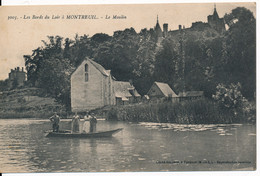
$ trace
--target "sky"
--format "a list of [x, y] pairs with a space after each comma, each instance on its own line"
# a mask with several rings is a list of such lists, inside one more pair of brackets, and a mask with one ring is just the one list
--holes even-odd
[[[106, 33], [112, 36], [114, 31], [121, 30], [132, 27], [138, 32], [144, 28], [153, 28], [156, 23], [156, 17], [159, 16], [159, 22], [162, 28], [163, 23], [168, 23], [169, 30], [174, 30], [178, 28], [178, 25], [183, 25], [187, 28], [191, 26], [192, 22], [200, 21], [207, 22], [207, 16], [212, 14], [214, 9], [214, 3], [182, 3], [172, 4], [159, 4], [103, 5], [80, 5], [48, 6], [10, 6], [0, 7], [0, 26], [1, 30], [0, 37], [0, 80], [6, 79], [10, 70], [19, 66], [24, 68], [24, 60], [23, 55], [32, 55], [32, 50], [42, 45], [41, 40], [46, 40], [48, 36], [53, 36], [58, 35], [67, 38], [74, 38], [75, 34], [83, 35], [86, 34], [90, 36], [94, 35], [96, 33]], [[224, 17], [225, 13], [230, 13], [233, 8], [240, 7], [245, 7], [252, 11], [256, 16], [256, 8], [255, 3], [233, 3], [216, 3], [217, 11], [220, 17]], [[96, 15], [97, 19], [66, 19], [66, 15]], [[108, 16], [112, 16], [114, 15], [125, 16], [127, 19], [104, 19]], [[33, 15], [45, 18], [47, 14], [51, 19], [32, 19]], [[52, 15], [54, 17], [60, 16], [60, 18], [52, 19]], [[65, 19], [61, 19], [64, 14]], [[12, 19], [16, 16], [16, 20]]]

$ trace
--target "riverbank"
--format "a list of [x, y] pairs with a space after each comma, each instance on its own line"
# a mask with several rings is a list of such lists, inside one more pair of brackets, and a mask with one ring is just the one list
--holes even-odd
[[167, 102], [155, 104], [140, 104], [124, 106], [116, 106], [110, 109], [107, 114], [107, 119], [110, 120], [126, 121], [135, 122], [149, 122], [166, 123], [189, 124], [210, 124], [233, 123], [255, 123], [255, 110], [247, 114], [243, 113], [238, 114], [234, 115], [232, 111], [223, 110], [218, 104], [210, 100], [205, 99], [201, 100], [187, 101], [172, 103], [167, 103]]
[[41, 89], [32, 87], [30, 88], [16, 89], [8, 91], [0, 92], [0, 118], [46, 118], [51, 116], [54, 112], [58, 112], [62, 114], [66, 114], [65, 107], [58, 103], [54, 98], [47, 96], [45, 92]]
[[[244, 113], [238, 113], [234, 116], [234, 111], [223, 109], [214, 101], [207, 99], [203, 99], [201, 100], [185, 101], [172, 103], [168, 102], [156, 103], [147, 103], [117, 106], [108, 106], [101, 108], [92, 111], [97, 118], [105, 118], [108, 120], [113, 120], [135, 122], [147, 122], [166, 123], [189, 124], [210, 124], [233, 123], [255, 123], [256, 119], [256, 112], [255, 103], [250, 103], [250, 112]], [[41, 89], [35, 88], [27, 88], [25, 89], [18, 89], [10, 91], [1, 92], [0, 107], [0, 118], [8, 119], [13, 118], [40, 118], [44, 119], [48, 118], [54, 114], [54, 112], [58, 112], [61, 117], [65, 119], [70, 117], [74, 114], [66, 111], [65, 107], [60, 104], [53, 98], [47, 96]], [[86, 115], [82, 113], [81, 116]]]
[[[55, 113], [51, 111], [43, 111], [39, 112], [35, 111], [16, 112], [12, 111], [14, 112], [0, 112], [0, 119], [20, 119], [24, 118], [37, 119], [47, 119], [53, 115]], [[63, 113], [59, 113], [62, 119], [67, 119], [66, 112], [61, 112]]]

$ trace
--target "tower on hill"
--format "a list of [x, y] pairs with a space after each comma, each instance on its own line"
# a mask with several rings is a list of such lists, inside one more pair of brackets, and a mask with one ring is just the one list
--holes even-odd
[[8, 85], [9, 89], [14, 88], [20, 87], [25, 85], [24, 84], [26, 78], [26, 74], [23, 69], [23, 66], [21, 70], [20, 69], [18, 66], [17, 68], [13, 69], [12, 68], [10, 74], [9, 72]]
[[168, 33], [168, 24], [166, 23], [163, 24], [163, 32], [162, 30], [159, 23], [158, 16], [157, 14], [157, 20], [156, 24], [154, 28], [154, 31], [158, 39], [163, 37], [167, 37]]
[[162, 30], [159, 24], [158, 15], [157, 16], [157, 22], [155, 28], [154, 26], [154, 30], [158, 38], [163, 36]]
[[214, 10], [213, 14], [208, 16], [208, 24], [209, 24], [211, 28], [215, 29], [217, 32], [222, 33], [226, 30], [225, 29], [224, 18], [219, 18], [219, 16], [216, 9], [216, 5], [214, 5]]

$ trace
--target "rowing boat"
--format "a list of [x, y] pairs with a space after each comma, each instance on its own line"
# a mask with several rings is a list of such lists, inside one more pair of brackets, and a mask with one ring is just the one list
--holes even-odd
[[52, 132], [47, 132], [49, 133], [45, 136], [47, 137], [60, 137], [77, 138], [97, 138], [108, 137], [112, 137], [113, 134], [115, 134], [123, 129], [124, 128], [120, 128], [118, 129], [107, 131], [102, 131], [91, 133], [71, 133], [71, 131], [67, 130], [66, 131]]

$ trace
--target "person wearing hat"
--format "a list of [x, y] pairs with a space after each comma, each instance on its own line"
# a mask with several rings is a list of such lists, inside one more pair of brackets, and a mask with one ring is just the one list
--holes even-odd
[[52, 124], [53, 132], [58, 132], [59, 130], [59, 126], [60, 118], [57, 113], [56, 111], [54, 114], [54, 115], [49, 118], [53, 125]]

